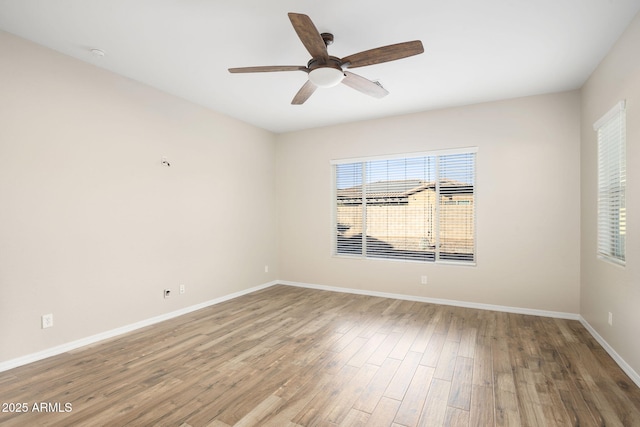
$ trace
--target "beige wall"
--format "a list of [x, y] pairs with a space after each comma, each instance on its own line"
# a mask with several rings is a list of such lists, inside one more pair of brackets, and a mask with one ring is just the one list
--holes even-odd
[[[580, 95], [577, 91], [502, 101], [297, 132], [278, 136], [277, 183], [279, 202], [280, 278], [284, 280], [365, 290], [573, 313], [579, 313], [580, 187]], [[477, 146], [477, 267], [374, 260], [357, 260], [332, 257], [331, 252], [331, 175], [330, 160], [347, 158], [464, 147]], [[420, 275], [427, 275], [429, 285], [420, 285]]]
[[[278, 276], [276, 256], [275, 145], [274, 135], [97, 68], [0, 32], [0, 362], [8, 360], [166, 313], [272, 281]], [[39, 327], [41, 314], [54, 314], [54, 328], [43, 330]], [[173, 288], [174, 296], [163, 300], [163, 288]], [[172, 167], [160, 167], [161, 156], [167, 156]], [[186, 284], [187, 294], [178, 295], [178, 284]], [[269, 274], [264, 273], [265, 263], [271, 266]]]
[[[637, 15], [614, 47], [593, 73], [582, 90], [581, 186], [582, 190], [582, 207], [581, 314], [636, 372], [640, 372], [640, 342], [638, 330], [640, 326], [640, 131], [640, 56], [638, 52], [640, 45], [640, 15]], [[627, 221], [628, 227], [626, 267], [620, 267], [598, 259], [596, 253], [597, 137], [592, 125], [619, 101], [626, 99], [627, 115]], [[608, 312], [613, 312], [613, 326], [607, 324]]]

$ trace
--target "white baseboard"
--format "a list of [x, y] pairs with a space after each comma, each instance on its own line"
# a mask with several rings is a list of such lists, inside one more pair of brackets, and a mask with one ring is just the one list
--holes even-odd
[[401, 294], [390, 293], [329, 286], [287, 281], [280, 281], [277, 283], [291, 286], [338, 292], [364, 295], [421, 302], [460, 307], [522, 314], [573, 320], [581, 320], [580, 314], [524, 308], [496, 305], [435, 298], [424, 297]]
[[107, 339], [115, 337], [132, 331], [170, 319], [204, 308], [224, 302], [259, 290], [267, 288], [279, 283], [278, 281], [273, 281], [211, 300], [164, 314], [147, 319], [131, 324], [67, 343], [34, 353], [0, 363], [0, 372], [60, 354]]
[[607, 352], [636, 385], [640, 388], [640, 374], [637, 373], [609, 344], [581, 315], [579, 321], [582, 323], [582, 324], [596, 340]]

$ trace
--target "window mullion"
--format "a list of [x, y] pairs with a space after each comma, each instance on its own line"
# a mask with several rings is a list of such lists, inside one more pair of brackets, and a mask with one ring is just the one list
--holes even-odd
[[435, 261], [440, 261], [440, 227], [441, 217], [440, 210], [441, 212], [440, 203], [440, 156], [436, 156], [435, 159], [435, 222], [434, 226], [435, 236]]
[[362, 238], [361, 236], [362, 242], [362, 256], [366, 257], [368, 252], [367, 251], [367, 195], [367, 162], [363, 162], [362, 165], [362, 215]]

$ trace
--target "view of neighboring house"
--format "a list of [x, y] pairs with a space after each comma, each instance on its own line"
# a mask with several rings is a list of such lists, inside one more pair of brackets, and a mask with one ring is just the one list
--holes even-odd
[[[439, 248], [439, 259], [450, 260], [474, 261], [474, 190], [473, 185], [451, 180], [441, 180], [438, 184], [416, 179], [407, 180], [380, 181], [337, 190], [336, 198], [337, 254], [362, 254], [362, 243], [366, 244], [366, 256], [423, 260], [436, 260], [436, 248]], [[365, 214], [363, 218], [363, 192], [366, 206]], [[366, 243], [361, 237], [366, 234]]]

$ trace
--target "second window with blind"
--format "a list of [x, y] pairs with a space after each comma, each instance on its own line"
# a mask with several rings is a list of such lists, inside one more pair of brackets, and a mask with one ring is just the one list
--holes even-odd
[[598, 155], [597, 232], [597, 246], [598, 254], [601, 258], [614, 263], [624, 265], [626, 257], [626, 168], [626, 119], [625, 102], [621, 101], [617, 104], [606, 114], [594, 124], [594, 129], [597, 133]]
[[452, 151], [359, 159], [332, 161], [334, 181], [334, 255], [430, 262], [450, 262], [475, 264], [475, 170], [477, 148]]

